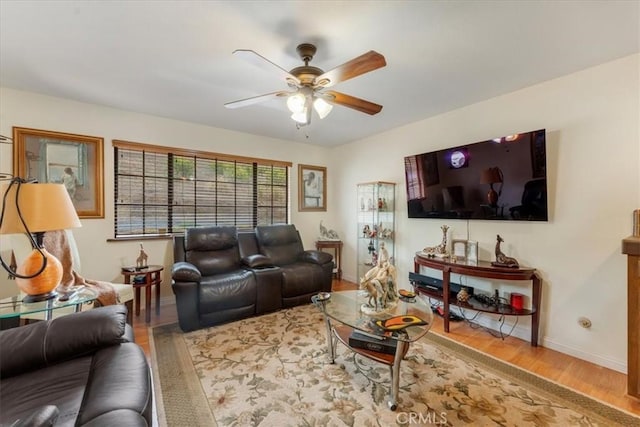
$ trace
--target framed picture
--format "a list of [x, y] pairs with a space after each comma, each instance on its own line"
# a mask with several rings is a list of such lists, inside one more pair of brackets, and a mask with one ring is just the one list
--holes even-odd
[[463, 261], [467, 259], [467, 252], [468, 240], [460, 240], [452, 239], [452, 254], [459, 260]]
[[327, 211], [326, 198], [326, 167], [298, 164], [298, 191], [299, 211]]
[[103, 156], [103, 138], [42, 130], [14, 127], [13, 132], [14, 149], [13, 158], [15, 175], [25, 179], [34, 179], [42, 183], [60, 183], [64, 184], [80, 218], [104, 218]]

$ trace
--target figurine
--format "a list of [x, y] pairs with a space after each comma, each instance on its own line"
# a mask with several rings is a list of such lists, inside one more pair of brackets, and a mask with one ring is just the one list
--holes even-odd
[[320, 222], [320, 239], [323, 240], [339, 240], [339, 236], [336, 231], [327, 228], [323, 226], [322, 219]]
[[502, 267], [519, 268], [519, 263], [515, 258], [506, 256], [500, 249], [500, 245], [503, 240], [500, 235], [497, 235], [497, 240], [495, 248], [496, 261], [491, 263], [494, 266]]
[[381, 242], [377, 261], [376, 265], [367, 272], [360, 280], [360, 289], [364, 291], [368, 295], [369, 299], [367, 304], [363, 304], [361, 308], [365, 314], [378, 314], [383, 313], [385, 309], [389, 309], [395, 307], [398, 297], [396, 290], [396, 283], [397, 277], [396, 268], [391, 263], [388, 251], [385, 247], [384, 242]]
[[447, 225], [442, 225], [441, 228], [443, 235], [441, 243], [439, 245], [432, 247], [427, 247], [423, 249], [423, 252], [427, 254], [428, 256], [433, 257], [437, 256], [442, 257], [446, 257], [448, 254], [446, 247], [447, 247], [447, 232], [449, 228]]
[[140, 253], [137, 259], [136, 260], [136, 265], [138, 268], [142, 268], [147, 267], [147, 264], [148, 256], [144, 250], [143, 245], [144, 244], [140, 243]]
[[468, 292], [466, 287], [461, 287], [460, 291], [457, 293], [456, 297], [459, 302], [467, 302], [470, 296]]

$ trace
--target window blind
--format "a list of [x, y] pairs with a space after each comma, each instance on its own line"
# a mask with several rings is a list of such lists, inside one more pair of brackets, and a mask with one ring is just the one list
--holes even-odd
[[114, 141], [115, 211], [115, 237], [180, 233], [187, 228], [218, 225], [235, 226], [240, 230], [252, 230], [255, 226], [288, 222], [289, 202], [289, 171], [290, 163], [209, 153], [175, 150], [143, 144]]

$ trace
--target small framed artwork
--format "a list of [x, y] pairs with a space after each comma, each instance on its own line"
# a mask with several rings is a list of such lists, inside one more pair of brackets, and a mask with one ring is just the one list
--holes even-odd
[[315, 211], [324, 213], [327, 209], [327, 168], [320, 166], [302, 165], [298, 165], [298, 210], [302, 212], [306, 211], [311, 212]]
[[326, 190], [327, 176], [326, 167], [298, 164], [298, 191], [299, 211], [327, 211], [326, 198]]
[[456, 260], [461, 260], [463, 261], [467, 259], [467, 254], [468, 240], [460, 240], [452, 239], [452, 253], [456, 258]]
[[41, 183], [63, 183], [80, 218], [104, 218], [103, 156], [103, 138], [51, 131], [14, 127], [13, 132], [14, 149], [13, 158], [14, 175], [28, 180], [34, 179]]

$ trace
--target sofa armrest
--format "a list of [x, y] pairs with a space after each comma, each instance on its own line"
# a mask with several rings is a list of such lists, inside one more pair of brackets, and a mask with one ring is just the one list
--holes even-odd
[[200, 270], [192, 264], [184, 261], [173, 264], [172, 269], [172, 279], [177, 282], [199, 282], [202, 276]]
[[242, 258], [242, 263], [246, 266], [253, 269], [257, 269], [274, 267], [273, 261], [268, 257], [264, 255], [260, 254], [253, 254]]
[[307, 250], [302, 253], [300, 258], [302, 262], [307, 262], [322, 265], [333, 261], [333, 255], [328, 253], [315, 250]]
[[67, 360], [93, 353], [101, 348], [126, 342], [125, 329], [127, 309], [122, 305], [112, 305], [98, 308], [16, 328], [0, 331], [0, 378], [9, 377], [55, 364]]

